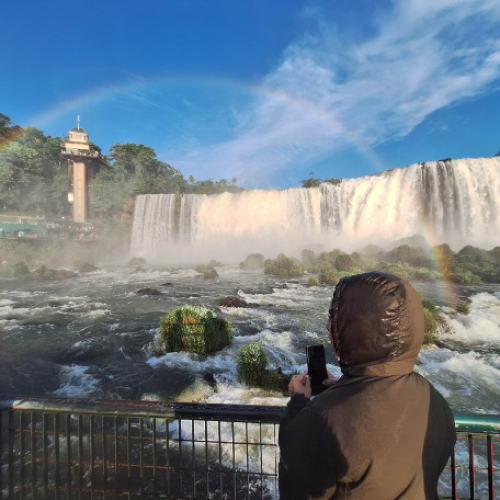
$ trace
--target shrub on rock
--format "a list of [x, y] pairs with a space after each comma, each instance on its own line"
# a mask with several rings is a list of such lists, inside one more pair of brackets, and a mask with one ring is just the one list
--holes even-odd
[[276, 275], [283, 277], [297, 277], [302, 276], [304, 272], [304, 268], [302, 263], [296, 259], [290, 258], [283, 254], [279, 254], [276, 260], [267, 259], [264, 263], [264, 270], [266, 274]]
[[314, 287], [315, 287], [319, 286], [319, 283], [316, 277], [311, 276], [308, 278], [308, 282], [309, 286]]
[[421, 295], [421, 302], [423, 307], [424, 313], [424, 339], [423, 344], [434, 344], [437, 339], [437, 332], [439, 321], [439, 313], [436, 304], [430, 299], [426, 297]]
[[57, 270], [49, 268], [45, 266], [41, 266], [41, 267], [37, 269], [31, 273], [31, 278], [36, 279], [48, 279], [65, 278], [74, 277], [77, 275], [73, 271], [61, 270]]
[[253, 271], [254, 270], [259, 270], [264, 268], [264, 263], [265, 259], [263, 254], [259, 253], [248, 254], [244, 261], [240, 263], [240, 269], [245, 270]]
[[146, 260], [144, 258], [140, 257], [134, 257], [130, 259], [127, 265], [127, 266], [134, 267], [143, 266], [147, 264]]
[[220, 350], [229, 345], [232, 340], [231, 324], [226, 320], [218, 317], [214, 312], [207, 308], [199, 306], [182, 306], [161, 317], [160, 330], [152, 350], [158, 354], [183, 351], [202, 354], [209, 354]]
[[288, 390], [288, 385], [291, 375], [282, 373], [281, 369], [267, 369], [268, 362], [267, 357], [260, 344], [248, 344], [240, 349], [237, 354], [237, 360], [238, 378], [241, 382], [250, 387], [258, 387], [267, 390], [274, 390], [281, 391], [285, 396]]
[[470, 304], [465, 301], [461, 301], [459, 302], [458, 302], [452, 306], [453, 308], [458, 314], [467, 315], [470, 313]]
[[24, 261], [19, 261], [13, 264], [8, 264], [0, 265], [0, 277], [17, 277], [26, 275], [30, 274], [29, 268]]
[[207, 268], [203, 273], [204, 278], [207, 279], [215, 279], [219, 277], [218, 273], [217, 272], [214, 268]]

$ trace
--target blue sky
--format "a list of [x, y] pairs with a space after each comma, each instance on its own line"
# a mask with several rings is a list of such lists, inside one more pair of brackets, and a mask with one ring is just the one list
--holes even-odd
[[447, 158], [493, 156], [500, 148], [500, 3], [496, 0], [246, 0], [167, 0], [117, 1], [3, 0], [0, 5], [3, 39], [0, 85], [0, 111], [22, 126], [35, 125], [51, 136], [64, 136], [76, 123], [77, 114], [91, 139], [106, 152], [113, 143], [136, 142], [153, 147], [161, 159], [198, 180], [236, 177], [245, 188], [283, 188], [297, 185], [313, 171], [315, 177], [358, 177], [417, 162]]

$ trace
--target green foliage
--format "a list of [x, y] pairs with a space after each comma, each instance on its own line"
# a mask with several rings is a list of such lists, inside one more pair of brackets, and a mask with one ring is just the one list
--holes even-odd
[[[13, 124], [8, 116], [0, 113], [0, 213], [16, 213], [31, 215], [71, 216], [71, 206], [67, 200], [69, 185], [67, 162], [59, 157], [63, 139], [47, 136], [40, 130], [34, 127], [22, 128]], [[92, 181], [91, 202], [91, 218], [117, 219], [127, 212], [127, 200], [133, 195], [147, 193], [191, 193], [210, 194], [243, 191], [236, 184], [236, 177], [230, 182], [224, 179], [215, 182], [210, 180], [195, 182], [193, 178], [187, 181], [180, 172], [167, 163], [157, 159], [155, 150], [151, 147], [130, 143], [122, 144], [116, 143], [110, 149], [109, 162], [103, 166]], [[100, 147], [90, 142], [90, 150], [100, 152]]]
[[240, 349], [237, 354], [237, 363], [238, 377], [239, 381], [250, 387], [259, 387], [268, 390], [279, 390], [286, 392], [291, 375], [282, 373], [280, 369], [276, 370], [266, 368], [268, 364], [267, 356], [259, 344], [248, 344]]
[[[24, 130], [20, 127], [12, 125], [9, 117], [0, 113], [0, 212], [7, 213], [17, 212], [35, 215], [69, 215], [69, 206], [67, 199], [67, 189], [62, 189], [68, 186], [67, 173], [67, 165], [59, 158], [61, 139], [43, 135], [42, 131], [31, 126]], [[65, 175], [66, 183], [62, 182], [63, 174]]]
[[308, 271], [312, 271], [317, 262], [314, 251], [308, 249], [304, 249], [303, 251], [302, 249], [301, 255], [302, 263], [304, 264], [304, 268]]
[[323, 181], [323, 183], [329, 183], [333, 185], [337, 185], [341, 183], [342, 181], [342, 179], [340, 178], [325, 178]]
[[29, 269], [25, 262], [24, 261], [20, 261], [15, 263], [12, 265], [12, 275], [13, 277], [26, 275], [30, 273]]
[[240, 349], [237, 354], [237, 361], [238, 377], [241, 382], [249, 386], [253, 386], [262, 387], [266, 376], [268, 360], [262, 348], [259, 344], [248, 344]]
[[45, 266], [41, 266], [41, 267], [32, 272], [30, 276], [33, 279], [51, 279], [64, 278], [75, 277], [77, 274], [71, 271], [61, 270], [52, 269]]
[[436, 343], [437, 337], [436, 332], [437, 332], [439, 317], [439, 313], [436, 304], [430, 299], [422, 295], [421, 296], [421, 302], [423, 307], [424, 315], [424, 338], [423, 345]]
[[220, 262], [215, 260], [211, 260], [208, 265], [208, 267], [213, 267], [211, 268], [218, 267], [223, 267], [224, 264]]
[[321, 184], [321, 180], [320, 178], [316, 178], [310, 177], [310, 178], [299, 181], [302, 183], [302, 187], [306, 188], [317, 187]]
[[19, 261], [12, 264], [8, 264], [0, 265], [0, 277], [17, 277], [31, 274], [30, 273], [29, 269], [24, 261]]
[[141, 257], [132, 257], [127, 264], [127, 266], [135, 267], [142, 266], [146, 265], [147, 263], [145, 259]]
[[217, 272], [214, 268], [208, 267], [203, 273], [204, 278], [207, 279], [215, 279], [219, 277], [219, 276]]
[[245, 270], [259, 270], [264, 268], [264, 263], [265, 259], [263, 254], [259, 253], [248, 254], [244, 261], [240, 263], [240, 269]]
[[193, 353], [208, 354], [218, 351], [230, 344], [232, 340], [231, 324], [226, 320], [219, 317], [208, 308], [196, 306], [182, 306], [161, 317], [159, 334], [152, 349], [156, 354], [184, 351]]
[[460, 301], [453, 305], [453, 309], [458, 313], [464, 315], [468, 315], [470, 312], [470, 305], [465, 301]]
[[464, 272], [450, 273], [447, 277], [448, 280], [454, 283], [461, 284], [480, 284], [482, 279], [478, 276], [468, 271]]
[[423, 344], [426, 345], [435, 343], [437, 339], [436, 330], [437, 332], [437, 320], [435, 315], [428, 311], [429, 310], [424, 309], [424, 322], [425, 326], [424, 335], [424, 339]]
[[350, 255], [346, 254], [339, 254], [335, 260], [335, 267], [336, 267], [338, 271], [348, 272], [352, 271], [354, 267], [354, 263], [352, 258]]
[[284, 277], [297, 277], [302, 276], [304, 272], [304, 268], [302, 263], [296, 259], [287, 257], [283, 254], [279, 254], [276, 260], [267, 259], [264, 263], [264, 270], [266, 274], [269, 274]]
[[218, 278], [219, 276], [216, 270], [213, 266], [214, 262], [217, 264], [219, 264], [215, 261], [212, 261], [207, 265], [202, 264], [195, 267], [196, 271], [202, 274], [203, 274], [204, 278], [207, 279], [211, 279]]
[[311, 276], [308, 278], [308, 282], [309, 286], [314, 287], [320, 286], [319, 285], [319, 283], [315, 276]]

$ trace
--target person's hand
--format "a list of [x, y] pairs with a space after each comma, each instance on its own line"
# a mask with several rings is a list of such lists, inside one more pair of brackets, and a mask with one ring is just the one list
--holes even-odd
[[334, 385], [337, 381], [337, 379], [333, 376], [331, 372], [328, 371], [328, 378], [323, 381], [323, 384], [328, 387], [330, 387]]
[[311, 399], [311, 392], [310, 381], [307, 376], [307, 372], [305, 372], [300, 375], [294, 375], [291, 379], [288, 388], [290, 397], [292, 397], [296, 394], [303, 394], [306, 398]]

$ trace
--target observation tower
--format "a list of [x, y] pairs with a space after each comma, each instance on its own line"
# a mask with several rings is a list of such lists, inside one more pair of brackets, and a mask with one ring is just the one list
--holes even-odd
[[99, 170], [101, 166], [105, 164], [104, 160], [99, 152], [90, 148], [89, 136], [84, 129], [80, 127], [80, 120], [78, 116], [78, 126], [69, 130], [69, 137], [68, 141], [64, 143], [61, 149], [60, 157], [67, 160], [68, 164], [68, 174], [70, 182], [70, 188], [68, 194], [68, 201], [73, 204], [73, 220], [79, 222], [85, 222], [88, 218], [91, 211], [91, 181]]

